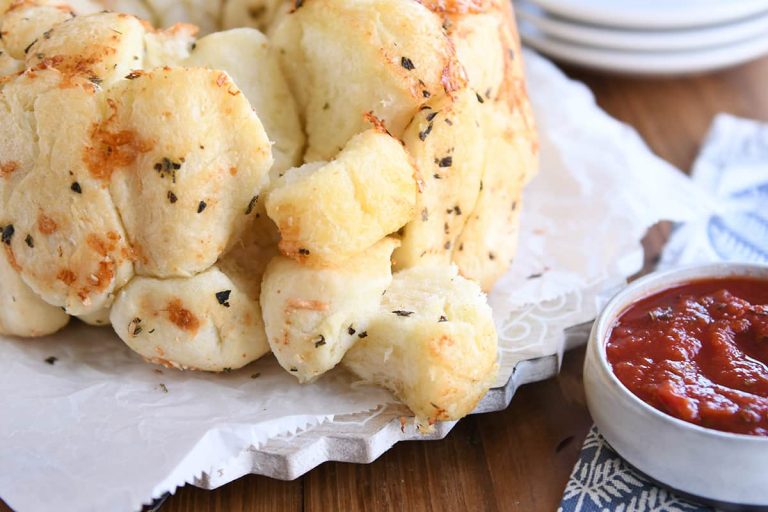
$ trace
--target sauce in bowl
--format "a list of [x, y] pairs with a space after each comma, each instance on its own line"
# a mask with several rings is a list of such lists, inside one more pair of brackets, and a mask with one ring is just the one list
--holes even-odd
[[662, 291], [637, 302], [622, 313], [610, 332], [606, 348], [608, 360], [615, 375], [634, 394], [649, 405], [674, 417], [705, 427], [733, 433], [768, 436], [768, 280], [744, 278], [727, 278], [695, 281]]

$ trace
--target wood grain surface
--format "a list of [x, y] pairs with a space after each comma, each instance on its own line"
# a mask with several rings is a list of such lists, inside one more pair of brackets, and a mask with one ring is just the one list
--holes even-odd
[[[470, 417], [462, 421], [444, 441], [400, 443], [369, 466], [327, 462], [295, 482], [284, 482], [250, 475], [212, 492], [189, 487], [182, 488], [162, 506], [162, 512], [351, 511], [552, 511], [557, 508], [563, 490], [591, 422], [584, 400], [581, 373], [584, 352], [583, 348], [567, 354], [559, 377], [521, 388], [506, 411]], [[715, 113], [724, 112], [768, 121], [768, 58], [721, 72], [692, 77], [656, 79], [618, 77], [567, 68], [567, 74], [586, 83], [593, 90], [600, 105], [613, 116], [635, 127], [655, 152], [683, 170], [689, 170]], [[652, 228], [645, 240], [648, 269], [666, 240], [668, 226]], [[0, 512], [11, 510], [0, 501]]]

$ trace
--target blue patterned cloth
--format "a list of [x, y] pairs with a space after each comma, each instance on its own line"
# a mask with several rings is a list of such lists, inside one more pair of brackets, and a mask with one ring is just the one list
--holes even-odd
[[[717, 116], [692, 172], [692, 179], [712, 196], [715, 208], [708, 217], [676, 226], [662, 256], [660, 267], [667, 268], [687, 264], [720, 261], [732, 261], [768, 264], [768, 124], [722, 114]], [[713, 512], [712, 508], [692, 503], [669, 491], [659, 488], [628, 466], [610, 447], [593, 427], [585, 442], [579, 459], [571, 475], [559, 510], [563, 512], [600, 512], [607, 511], [634, 512]]]
[[708, 217], [676, 226], [664, 251], [660, 267], [666, 268], [683, 264], [701, 263], [717, 261], [733, 261], [755, 263], [768, 263], [768, 124], [736, 117], [721, 113], [716, 117], [692, 172], [693, 181], [712, 197], [715, 208]]
[[656, 486], [627, 465], [598, 432], [594, 426], [585, 440], [580, 458], [573, 470], [565, 491], [559, 512], [703, 512], [714, 512], [714, 509], [689, 502], [673, 493]]

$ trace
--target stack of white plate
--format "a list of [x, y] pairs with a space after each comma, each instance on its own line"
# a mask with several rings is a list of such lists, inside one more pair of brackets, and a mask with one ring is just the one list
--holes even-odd
[[662, 75], [702, 72], [728, 67], [768, 54], [768, 0], [514, 0], [521, 34], [525, 44], [561, 61], [597, 69], [633, 74]]

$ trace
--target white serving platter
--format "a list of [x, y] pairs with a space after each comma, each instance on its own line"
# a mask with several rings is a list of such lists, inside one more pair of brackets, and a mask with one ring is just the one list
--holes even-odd
[[768, 0], [611, 0], [533, 0], [545, 9], [560, 16], [598, 25], [647, 29], [687, 28], [726, 23], [730, 21], [746, 18], [768, 10]]
[[[207, 489], [215, 489], [247, 474], [256, 474], [284, 480], [296, 479], [326, 461], [338, 461], [356, 463], [371, 463], [399, 441], [443, 439], [452, 429], [457, 422], [441, 422], [436, 425], [434, 432], [427, 434], [418, 432], [410, 419], [412, 415], [405, 406], [392, 403], [371, 412], [340, 416], [294, 435], [273, 438], [261, 447], [248, 449], [222, 467], [201, 475], [192, 482], [196, 486]], [[500, 371], [496, 384], [478, 405], [473, 414], [485, 413], [506, 409], [519, 386], [553, 377], [559, 373], [563, 351], [586, 343], [592, 321], [598, 312], [599, 305], [625, 285], [624, 279], [608, 279], [595, 284], [586, 290], [573, 292], [559, 298], [512, 312], [499, 327], [500, 342]]]
[[660, 76], [707, 72], [738, 65], [768, 54], [768, 31], [750, 39], [730, 44], [695, 50], [682, 50], [662, 52], [654, 51], [634, 51], [611, 49], [582, 45], [551, 37], [531, 23], [521, 19], [519, 25], [521, 37], [526, 45], [560, 61], [595, 69], [633, 75], [645, 75]]
[[561, 17], [548, 12], [535, 4], [533, 0], [515, 0], [515, 7], [518, 18], [532, 24], [546, 36], [584, 45], [602, 48], [636, 51], [668, 51], [704, 49], [753, 39], [768, 33], [768, 11], [746, 18], [723, 24], [691, 28], [665, 30], [657, 29], [639, 29], [599, 26]]

